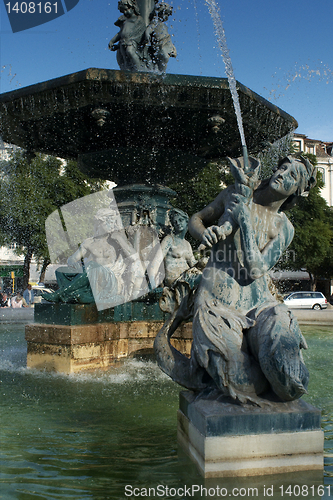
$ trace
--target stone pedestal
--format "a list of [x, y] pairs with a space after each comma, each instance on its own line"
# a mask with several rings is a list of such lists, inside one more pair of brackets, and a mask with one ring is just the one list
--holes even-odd
[[[66, 373], [72, 373], [88, 369], [105, 368], [118, 362], [122, 359], [133, 356], [153, 352], [153, 344], [156, 335], [164, 323], [163, 315], [159, 309], [158, 304], [138, 303], [131, 302], [112, 309], [98, 312], [94, 305], [65, 304], [35, 304], [35, 323], [26, 326], [25, 335], [27, 342], [27, 367], [36, 369]], [[192, 323], [182, 325], [173, 341], [175, 347], [185, 354], [189, 354], [192, 340]], [[157, 316], [157, 320], [153, 320], [153, 316]]]
[[324, 436], [320, 426], [321, 420], [320, 411], [302, 400], [283, 403], [271, 403], [268, 407], [261, 408], [249, 405], [242, 406], [233, 403], [201, 398], [196, 399], [193, 392], [181, 392], [180, 397], [180, 408], [178, 412], [178, 442], [196, 464], [203, 477], [227, 477], [275, 474], [295, 471], [323, 469], [323, 454]]

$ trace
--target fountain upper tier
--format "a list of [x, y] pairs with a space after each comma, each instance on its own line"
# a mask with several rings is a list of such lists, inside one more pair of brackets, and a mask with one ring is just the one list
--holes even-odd
[[[135, 73], [93, 68], [0, 95], [1, 133], [4, 140], [31, 151], [38, 151], [61, 157], [78, 159], [81, 169], [90, 175], [112, 180], [121, 184], [132, 182], [149, 182], [167, 184], [176, 180], [185, 180], [196, 174], [204, 165], [208, 159], [230, 156], [235, 157], [241, 155], [241, 146], [237, 124], [227, 79], [177, 75], [158, 76], [146, 73]], [[295, 119], [243, 85], [237, 83], [247, 145], [250, 154], [256, 154], [269, 142], [273, 142], [298, 127]]]

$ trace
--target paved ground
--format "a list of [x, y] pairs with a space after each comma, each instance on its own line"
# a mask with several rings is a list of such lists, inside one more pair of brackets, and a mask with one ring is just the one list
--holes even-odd
[[332, 326], [332, 335], [333, 333], [333, 306], [327, 307], [329, 308], [318, 311], [303, 309], [294, 309], [292, 310], [294, 314], [297, 318], [300, 324], [311, 324], [327, 326]]
[[[317, 311], [311, 310], [293, 309], [293, 312], [298, 319], [300, 324], [312, 324], [328, 326], [332, 326], [332, 335], [333, 333], [333, 306], [329, 304], [329, 307], [325, 310]], [[33, 316], [34, 310], [33, 308], [11, 309], [2, 308], [0, 311], [0, 322], [25, 322], [29, 323], [33, 322]]]

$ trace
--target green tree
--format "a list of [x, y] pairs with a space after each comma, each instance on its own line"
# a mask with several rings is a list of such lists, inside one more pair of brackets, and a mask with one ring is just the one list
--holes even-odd
[[284, 137], [280, 139], [273, 144], [269, 144], [263, 151], [259, 153], [258, 158], [261, 163], [261, 178], [267, 178], [271, 176], [273, 172], [273, 169], [277, 167], [279, 161], [285, 157], [294, 153], [293, 140], [293, 134], [289, 133]]
[[171, 201], [175, 207], [179, 208], [187, 213], [191, 216], [201, 210], [212, 201], [214, 200], [221, 190], [223, 184], [233, 182], [233, 178], [226, 168], [224, 168], [222, 163], [214, 162], [210, 162], [199, 173], [196, 177], [187, 180], [183, 182], [176, 183], [169, 186], [177, 192], [177, 198]]
[[40, 154], [30, 156], [21, 151], [13, 154], [11, 159], [1, 164], [0, 195], [1, 239], [3, 244], [16, 243], [17, 252], [25, 254], [23, 274], [23, 286], [26, 287], [29, 279], [31, 259], [33, 255], [39, 260], [43, 262], [42, 272], [45, 272], [47, 265], [50, 263], [45, 234], [45, 219], [56, 209], [73, 200], [99, 190], [103, 188], [103, 182], [86, 178], [77, 167], [76, 162], [70, 161], [65, 164], [57, 158]]

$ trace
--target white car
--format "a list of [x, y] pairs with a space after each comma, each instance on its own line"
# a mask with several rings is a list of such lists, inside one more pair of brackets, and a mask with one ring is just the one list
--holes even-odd
[[324, 295], [320, 292], [306, 291], [301, 291], [299, 292], [295, 292], [291, 293], [284, 298], [284, 303], [291, 309], [310, 309], [319, 310], [327, 308], [327, 300]]

